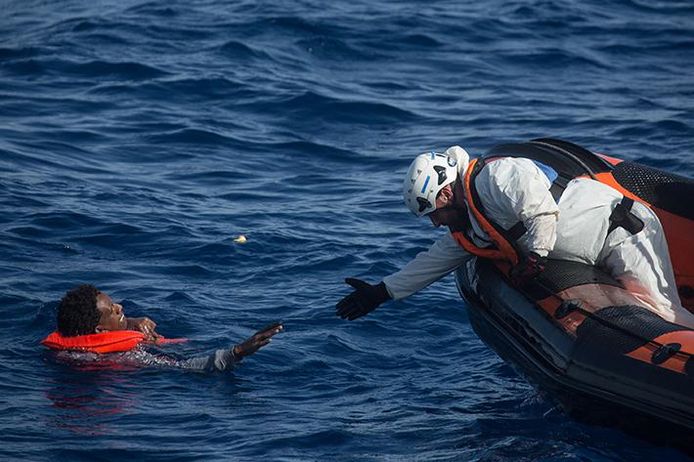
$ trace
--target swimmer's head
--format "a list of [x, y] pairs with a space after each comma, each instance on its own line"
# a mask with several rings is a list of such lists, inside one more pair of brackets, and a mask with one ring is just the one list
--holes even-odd
[[107, 294], [99, 291], [92, 285], [81, 285], [67, 292], [58, 306], [57, 327], [62, 336], [77, 336], [117, 330], [123, 330], [127, 328], [127, 322], [121, 305], [113, 302]]
[[95, 286], [86, 284], [77, 287], [67, 292], [60, 302], [58, 307], [57, 322], [57, 328], [61, 335], [66, 336], [73, 336], [91, 334], [95, 332], [101, 316], [96, 307], [98, 291]]

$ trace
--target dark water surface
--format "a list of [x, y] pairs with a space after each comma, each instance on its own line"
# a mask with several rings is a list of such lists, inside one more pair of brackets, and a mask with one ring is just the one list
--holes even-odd
[[[614, 430], [583, 425], [568, 418], [476, 338], [450, 277], [405, 302], [384, 306], [368, 317], [350, 324], [334, 317], [334, 302], [347, 291], [341, 279], [355, 274], [376, 282], [428, 246], [438, 234], [425, 220], [415, 220], [401, 203], [401, 178], [412, 157], [421, 151], [459, 144], [478, 154], [498, 143], [544, 136], [566, 138], [595, 150], [690, 176], [694, 175], [694, 6], [691, 2], [630, 0], [572, 2], [555, 0], [466, 2], [364, 1], [60, 1], [0, 1], [0, 295], [2, 339], [0, 359], [0, 458], [4, 460], [356, 460], [611, 461], [684, 459], [676, 450], [657, 447]], [[205, 375], [174, 370], [78, 371], [52, 361], [37, 342], [54, 327], [55, 306], [65, 290], [87, 281], [123, 301], [129, 315], [154, 317], [164, 335], [193, 339], [170, 349], [180, 355], [202, 354], [236, 342], [272, 320], [284, 320], [287, 332], [231, 374]], [[249, 237], [245, 245], [232, 242], [240, 233]]]

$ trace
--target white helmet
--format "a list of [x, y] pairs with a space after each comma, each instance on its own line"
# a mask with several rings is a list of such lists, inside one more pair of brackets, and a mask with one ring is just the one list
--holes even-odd
[[440, 191], [446, 186], [454, 182], [458, 177], [459, 172], [464, 172], [469, 162], [469, 156], [466, 151], [458, 146], [454, 146], [441, 153], [432, 152], [421, 154], [416, 157], [410, 166], [403, 183], [403, 194], [405, 203], [412, 212], [419, 217], [432, 212], [436, 209], [436, 199]]

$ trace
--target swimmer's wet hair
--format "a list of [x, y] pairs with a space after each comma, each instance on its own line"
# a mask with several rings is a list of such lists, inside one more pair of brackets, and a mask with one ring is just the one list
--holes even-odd
[[64, 336], [73, 336], [91, 334], [95, 333], [95, 329], [99, 322], [101, 313], [97, 309], [97, 296], [99, 292], [94, 286], [85, 284], [77, 287], [67, 292], [60, 302], [58, 307], [57, 322], [57, 327], [60, 334]]

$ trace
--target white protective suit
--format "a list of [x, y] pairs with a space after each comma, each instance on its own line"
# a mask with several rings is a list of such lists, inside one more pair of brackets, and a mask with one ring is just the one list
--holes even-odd
[[[536, 164], [532, 160], [521, 158], [503, 158], [490, 163], [484, 167], [475, 178], [475, 185], [487, 217], [505, 229], [509, 229], [519, 221], [523, 221], [527, 231], [517, 242], [524, 252], [532, 251], [544, 257], [554, 248], [556, 237], [557, 216], [559, 209], [549, 190], [551, 184], [549, 180]], [[418, 291], [444, 276], [473, 256], [466, 251], [456, 242], [451, 234], [447, 233], [426, 251], [419, 254], [401, 270], [383, 279], [389, 294], [396, 300], [404, 298]], [[468, 237], [479, 247], [486, 247], [492, 242], [468, 210], [474, 235]], [[467, 162], [459, 162], [459, 178], [465, 173]]]
[[559, 202], [560, 214], [557, 229], [557, 242], [554, 249], [550, 254], [551, 258], [571, 260], [599, 266], [617, 280], [639, 300], [665, 320], [694, 328], [694, 315], [681, 305], [664, 230], [656, 214], [645, 205], [635, 202], [630, 212], [644, 223], [642, 231], [632, 234], [620, 226], [608, 234], [609, 218], [617, 204], [622, 201], [623, 195], [609, 186], [586, 178], [570, 181]]
[[[475, 185], [487, 217], [507, 230], [522, 219], [527, 231], [518, 241], [521, 250], [553, 258], [571, 260], [600, 266], [664, 319], [694, 328], [694, 315], [681, 306], [663, 229], [656, 215], [646, 206], [635, 202], [631, 211], [644, 222], [644, 230], [634, 235], [622, 228], [617, 228], [608, 235], [609, 217], [623, 196], [608, 186], [590, 179], [577, 179], [570, 182], [562, 195], [558, 206], [550, 194], [550, 181], [532, 160], [520, 158], [503, 158], [490, 163], [482, 169], [475, 179]], [[407, 297], [441, 278], [473, 257], [458, 244], [449, 232], [437, 241], [426, 251], [420, 253], [401, 270], [383, 279], [389, 294], [396, 300]], [[474, 234], [470, 237], [477, 246], [487, 246], [490, 239], [468, 211]]]

